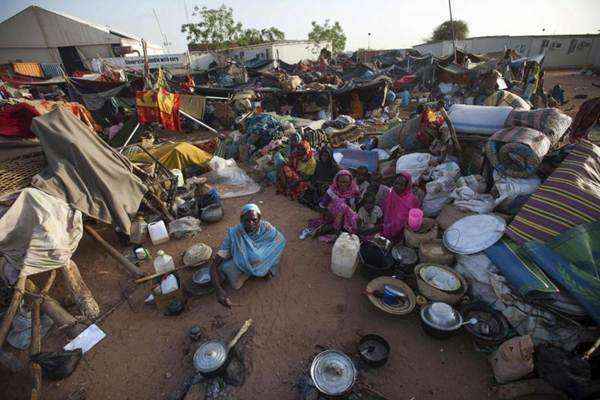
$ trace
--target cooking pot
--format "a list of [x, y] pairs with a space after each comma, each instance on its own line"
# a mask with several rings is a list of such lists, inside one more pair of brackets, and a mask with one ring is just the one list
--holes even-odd
[[390, 352], [390, 344], [382, 337], [375, 334], [368, 334], [360, 338], [358, 345], [358, 352], [362, 360], [368, 365], [374, 367], [379, 367], [385, 365], [388, 360]]
[[198, 372], [207, 377], [214, 377], [224, 372], [230, 360], [229, 353], [232, 348], [236, 345], [239, 340], [248, 330], [252, 324], [252, 319], [248, 319], [232, 340], [228, 344], [220, 340], [212, 340], [203, 342], [196, 351], [193, 358], [193, 364]]
[[310, 370], [310, 374], [314, 384], [318, 391], [327, 396], [339, 397], [348, 394], [352, 388], [357, 378], [357, 370], [352, 360], [345, 354], [336, 350], [327, 350], [318, 354], [313, 360]]
[[220, 221], [223, 217], [223, 207], [219, 204], [212, 204], [208, 206], [201, 209], [200, 214], [200, 219], [204, 222], [208, 223], [212, 223]]

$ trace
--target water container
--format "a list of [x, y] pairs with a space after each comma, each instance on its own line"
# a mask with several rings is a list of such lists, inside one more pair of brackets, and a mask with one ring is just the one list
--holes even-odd
[[134, 221], [132, 222], [130, 230], [130, 242], [136, 244], [143, 244], [147, 234], [148, 230], [148, 225], [144, 219], [142, 215], [137, 215]]
[[402, 96], [401, 105], [403, 108], [407, 108], [409, 106], [410, 100], [410, 93], [407, 89], [402, 92]]
[[157, 252], [157, 257], [155, 258], [153, 263], [156, 273], [165, 273], [174, 270], [175, 268], [174, 262], [172, 257], [164, 252], [162, 249]]
[[148, 224], [148, 229], [151, 240], [154, 245], [157, 245], [166, 242], [170, 239], [167, 228], [163, 220], [158, 221]]
[[178, 283], [176, 277], [172, 274], [170, 274], [166, 276], [161, 280], [161, 291], [163, 295], [167, 294], [174, 291], [178, 289]]
[[183, 174], [181, 170], [177, 169], [173, 169], [172, 168], [171, 173], [177, 177], [177, 187], [181, 187], [185, 186], [185, 182]]
[[421, 227], [423, 223], [424, 214], [422, 210], [417, 208], [414, 208], [409, 210], [408, 221], [408, 225], [410, 229], [414, 232], [417, 232]]
[[332, 251], [331, 266], [333, 273], [341, 277], [347, 278], [351, 278], [355, 271], [358, 263], [358, 255], [360, 248], [360, 241], [358, 236], [342, 232], [334, 244]]

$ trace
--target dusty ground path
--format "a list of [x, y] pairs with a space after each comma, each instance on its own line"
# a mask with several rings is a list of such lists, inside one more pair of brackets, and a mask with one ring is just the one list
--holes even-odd
[[[330, 247], [313, 240], [300, 241], [297, 235], [304, 224], [315, 213], [276, 194], [270, 188], [253, 196], [225, 201], [226, 219], [204, 230], [198, 239], [214, 247], [219, 245], [226, 228], [238, 222], [239, 207], [250, 200], [262, 206], [264, 217], [284, 232], [288, 242], [281, 264], [281, 275], [269, 281], [249, 281], [239, 292], [231, 292], [232, 301], [242, 305], [229, 311], [217, 304], [213, 295], [189, 301], [187, 311], [176, 317], [164, 317], [153, 307], [142, 305], [148, 287], [136, 291], [130, 301], [132, 308], [126, 303], [99, 325], [108, 336], [87, 354], [73, 375], [63, 382], [55, 383], [45, 382], [45, 400], [64, 399], [79, 387], [84, 387], [89, 400], [104, 399], [163, 399], [178, 386], [191, 366], [183, 362], [183, 357], [188, 349], [186, 331], [193, 324], [200, 324], [212, 337], [219, 337], [239, 328], [245, 319], [254, 318], [255, 328], [246, 340], [251, 371], [247, 382], [233, 393], [237, 399], [295, 399], [293, 384], [302, 370], [302, 366], [316, 350], [315, 345], [333, 346], [353, 353], [358, 332], [373, 332], [384, 336], [391, 344], [393, 352], [389, 363], [384, 367], [366, 375], [366, 380], [390, 399], [480, 399], [493, 398], [489, 384], [492, 375], [484, 354], [475, 352], [468, 336], [464, 334], [448, 341], [436, 341], [423, 334], [415, 314], [403, 319], [389, 318], [376, 311], [361, 292], [367, 281], [358, 275], [349, 280], [335, 277], [330, 271]], [[84, 237], [75, 256], [84, 277], [104, 310], [119, 300], [121, 291], [128, 280], [112, 259], [105, 255], [91, 239]], [[29, 381], [27, 376], [0, 378], [0, 392], [8, 395], [8, 399], [28, 398]], [[193, 244], [196, 240], [170, 241], [160, 248], [175, 256]]]

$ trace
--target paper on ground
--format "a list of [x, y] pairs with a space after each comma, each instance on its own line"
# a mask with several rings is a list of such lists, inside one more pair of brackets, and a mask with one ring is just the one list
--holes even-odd
[[96, 324], [92, 324], [82, 332], [74, 339], [71, 342], [64, 346], [64, 350], [72, 350], [76, 349], [81, 348], [83, 353], [85, 353], [88, 351], [106, 336], [106, 335]]

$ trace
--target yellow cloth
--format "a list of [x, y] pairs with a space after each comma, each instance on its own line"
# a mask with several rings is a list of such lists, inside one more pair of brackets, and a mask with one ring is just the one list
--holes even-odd
[[317, 163], [316, 158], [312, 157], [307, 161], [300, 161], [298, 164], [298, 171], [304, 175], [305, 176], [311, 176], [314, 174], [316, 167]]
[[[213, 158], [212, 154], [206, 152], [189, 143], [181, 142], [176, 143], [168, 143], [154, 149], [148, 150], [150, 154], [160, 161], [164, 165], [169, 169], [178, 169], [182, 171], [188, 166], [195, 165], [208, 169], [208, 163]], [[137, 152], [128, 157], [132, 162], [145, 163], [153, 163], [153, 159], [144, 152]]]

